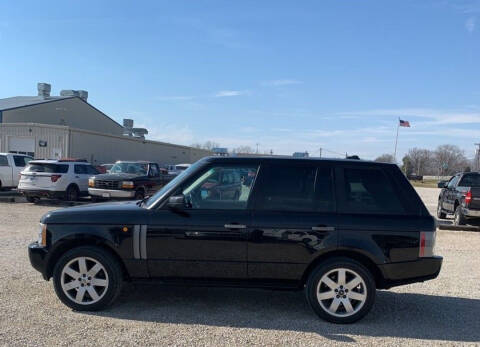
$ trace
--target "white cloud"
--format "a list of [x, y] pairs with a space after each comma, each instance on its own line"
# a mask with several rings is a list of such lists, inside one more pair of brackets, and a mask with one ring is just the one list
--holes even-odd
[[476, 22], [476, 18], [474, 17], [470, 17], [466, 20], [465, 25], [465, 27], [468, 32], [471, 33], [475, 30]]
[[221, 90], [223, 91], [219, 91], [213, 95], [215, 96], [213, 97], [228, 97], [245, 95], [249, 94], [249, 91], [243, 90], [245, 91], [233, 90]]
[[300, 84], [304, 83], [303, 82], [298, 80], [288, 79], [279, 79], [277, 80], [265, 81], [261, 83], [264, 86], [271, 86], [275, 87], [291, 85]]

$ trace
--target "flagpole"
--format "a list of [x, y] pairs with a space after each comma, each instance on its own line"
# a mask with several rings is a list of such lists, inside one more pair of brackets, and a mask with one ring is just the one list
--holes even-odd
[[396, 162], [396, 156], [397, 148], [398, 138], [400, 123], [400, 117], [397, 124], [396, 138], [395, 143], [394, 157], [394, 161], [396, 164], [397, 160]]

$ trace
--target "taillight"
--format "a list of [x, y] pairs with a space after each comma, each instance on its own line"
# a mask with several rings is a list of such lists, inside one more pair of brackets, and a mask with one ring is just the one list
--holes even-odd
[[420, 232], [419, 256], [420, 257], [432, 257], [434, 254], [434, 248], [435, 244], [436, 232]]
[[62, 175], [51, 175], [51, 181], [53, 182], [57, 182], [58, 180], [61, 176]]
[[467, 206], [471, 203], [472, 199], [472, 194], [470, 190], [466, 192], [465, 197], [465, 205]]

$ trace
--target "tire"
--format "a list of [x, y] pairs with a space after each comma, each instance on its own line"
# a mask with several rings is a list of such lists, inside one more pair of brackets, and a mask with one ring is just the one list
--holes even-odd
[[[100, 248], [92, 246], [82, 246], [71, 250], [65, 253], [57, 262], [54, 267], [53, 276], [54, 289], [59, 299], [67, 306], [77, 311], [95, 311], [100, 310], [112, 304], [121, 292], [123, 281], [122, 271], [119, 263], [107, 252]], [[80, 267], [81, 259], [85, 259], [85, 267], [89, 272], [82, 271]], [[94, 276], [91, 271], [99, 264], [100, 269]], [[73, 277], [79, 276], [80, 281]]]
[[454, 225], [458, 226], [463, 225], [465, 225], [467, 221], [466, 220], [465, 216], [463, 215], [462, 210], [460, 205], [458, 205], [455, 210], [454, 215]]
[[40, 199], [38, 197], [32, 196], [26, 196], [27, 203], [28, 202], [33, 203], [37, 203]]
[[142, 189], [138, 189], [135, 193], [134, 198], [136, 200], [140, 200], [144, 199], [145, 195], [144, 191]]
[[[336, 257], [328, 260], [317, 266], [309, 276], [306, 287], [306, 294], [307, 300], [314, 311], [320, 318], [333, 323], [345, 324], [352, 323], [361, 319], [371, 310], [375, 300], [376, 288], [374, 278], [368, 269], [358, 262], [352, 259], [344, 257]], [[344, 271], [345, 275], [345, 280], [338, 279]], [[316, 294], [323, 294], [323, 300]], [[358, 282], [357, 286], [350, 286]]]
[[446, 213], [443, 212], [441, 205], [441, 200], [438, 201], [437, 210], [437, 217], [440, 219], [445, 219], [446, 217]]
[[79, 191], [78, 187], [74, 185], [70, 185], [67, 189], [65, 195], [65, 200], [68, 201], [77, 201], [79, 197]]

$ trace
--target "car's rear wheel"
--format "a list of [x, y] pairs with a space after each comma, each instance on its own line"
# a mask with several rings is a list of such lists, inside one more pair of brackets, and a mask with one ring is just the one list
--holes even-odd
[[64, 254], [58, 261], [54, 268], [53, 279], [55, 291], [60, 300], [66, 305], [75, 310], [82, 311], [94, 311], [102, 309], [111, 304], [120, 293], [123, 280], [121, 268], [117, 261], [107, 252], [97, 247], [89, 246], [83, 246], [71, 250]]
[[466, 223], [466, 219], [462, 212], [462, 209], [460, 205], [456, 207], [454, 215], [454, 225], [460, 226], [461, 225], [465, 225]]
[[437, 212], [437, 217], [440, 219], [445, 219], [446, 217], [446, 213], [443, 212], [441, 200], [438, 201]]
[[33, 196], [26, 196], [26, 200], [31, 203], [37, 203], [40, 199], [39, 197]]
[[338, 257], [327, 261], [319, 265], [311, 274], [307, 282], [306, 293], [307, 299], [311, 306], [318, 316], [330, 322], [337, 323], [352, 323], [362, 318], [370, 311], [375, 299], [375, 282], [373, 276], [367, 268], [358, 262], [349, 258]]
[[79, 197], [79, 192], [78, 188], [74, 185], [72, 185], [68, 187], [65, 194], [65, 199], [72, 202], [77, 201]]

